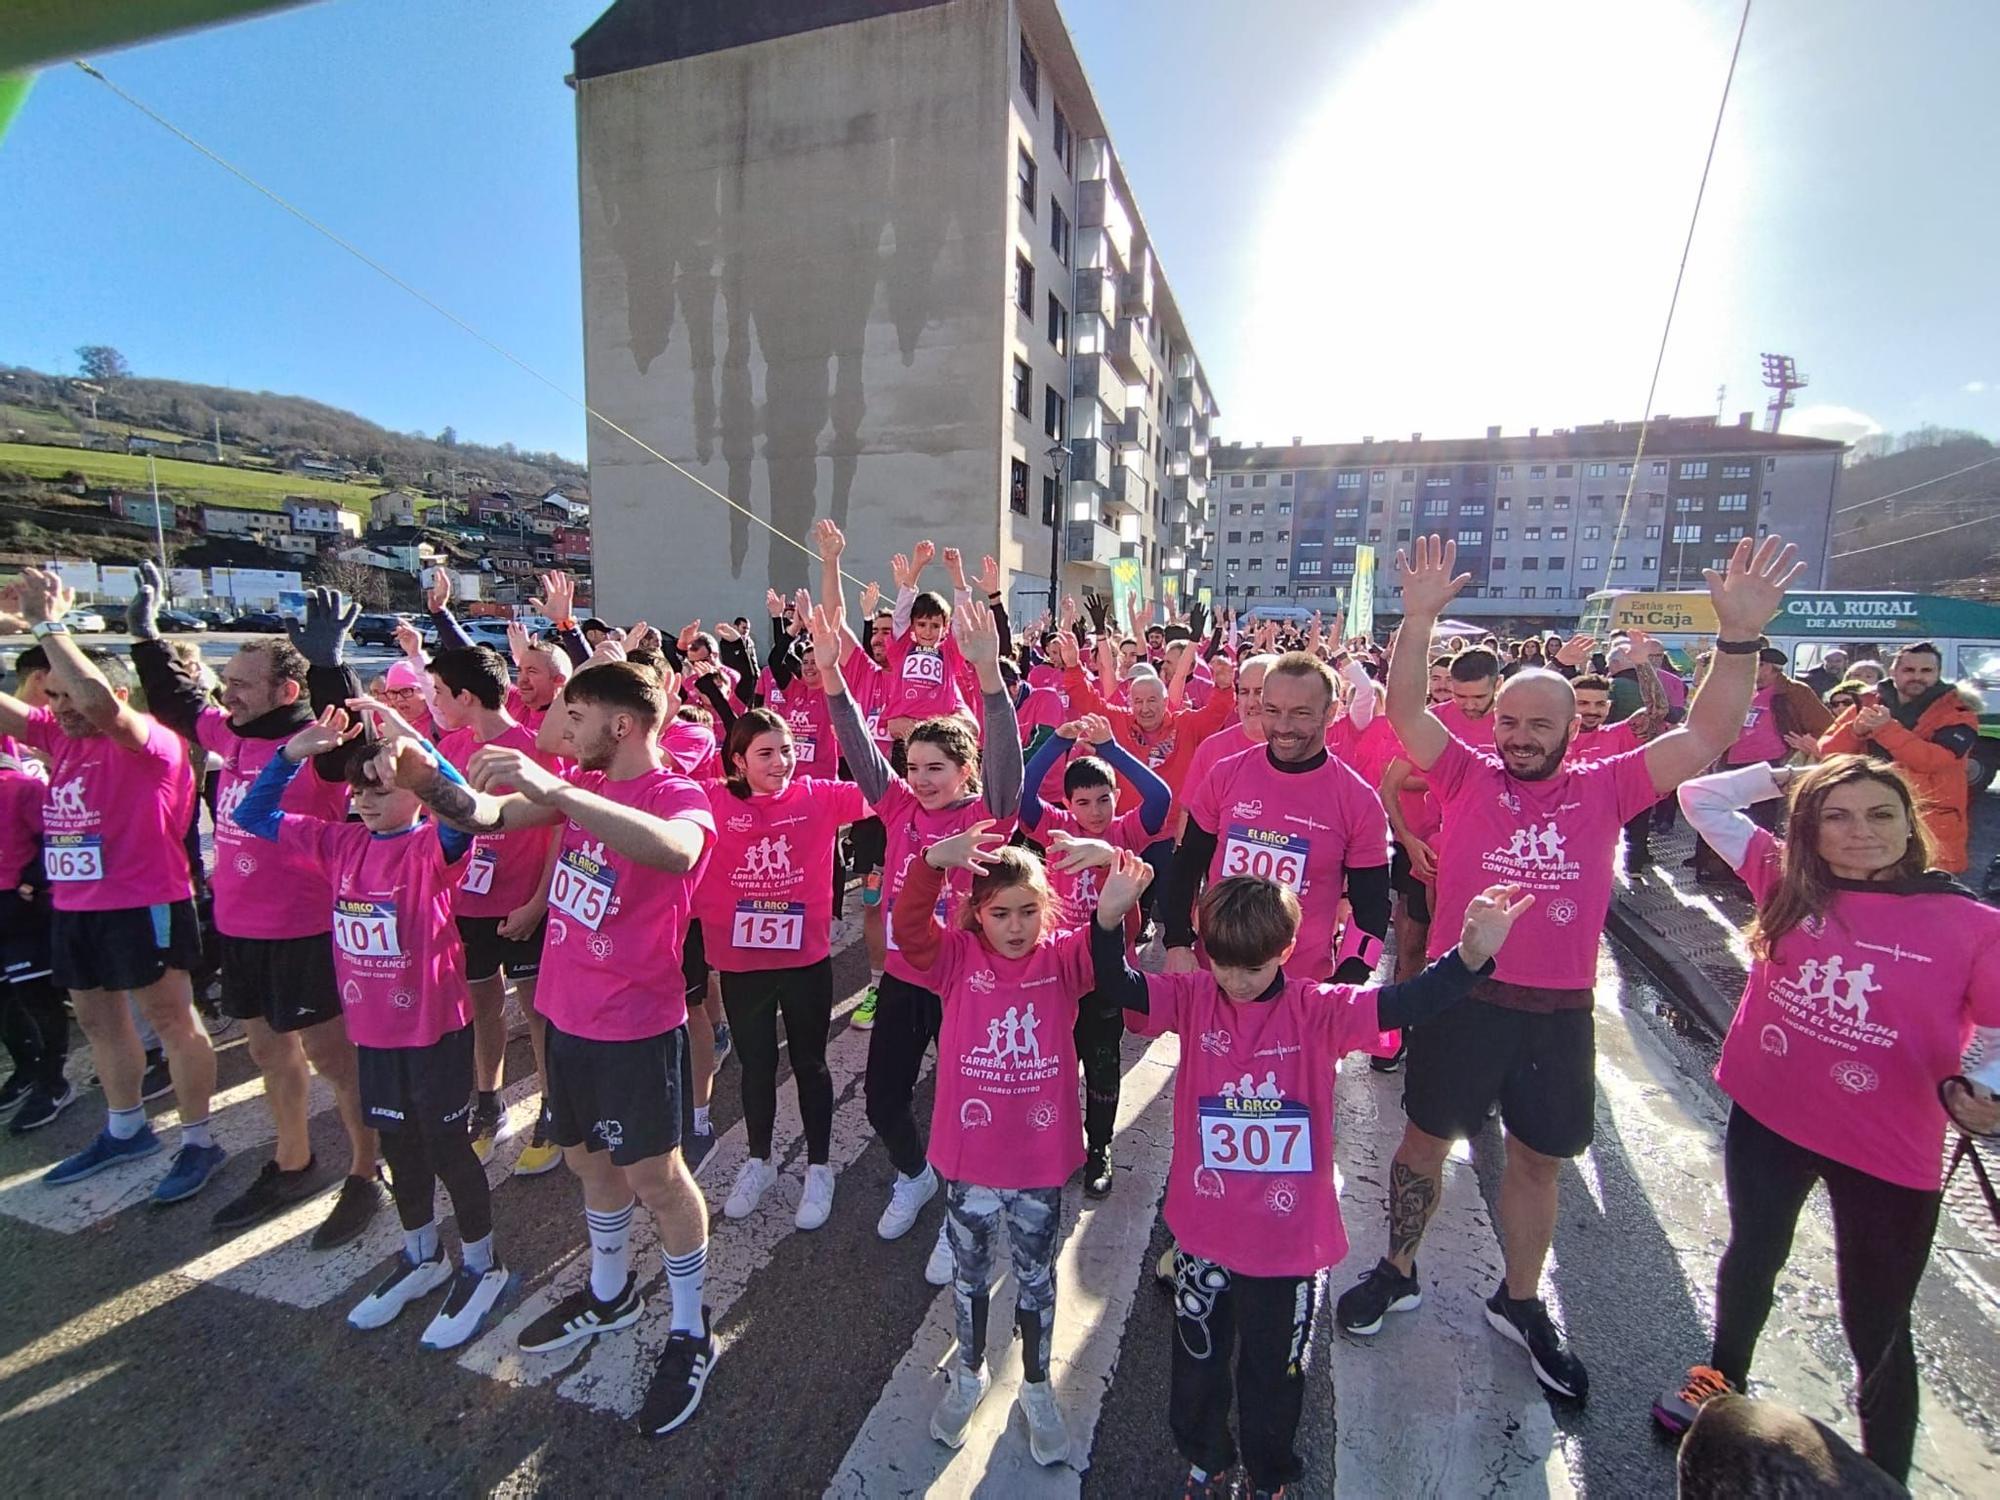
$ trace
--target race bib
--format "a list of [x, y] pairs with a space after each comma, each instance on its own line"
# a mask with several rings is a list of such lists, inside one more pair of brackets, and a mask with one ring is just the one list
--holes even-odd
[[381, 959], [404, 957], [394, 902], [340, 898], [335, 901], [333, 931], [336, 946], [341, 953], [355, 959]]
[[616, 883], [616, 873], [608, 866], [591, 859], [578, 850], [564, 851], [553, 872], [549, 898], [551, 907], [594, 931], [599, 929], [608, 911]]
[[905, 683], [933, 687], [941, 686], [945, 680], [945, 664], [941, 654], [929, 651], [913, 650], [904, 659], [901, 678]]
[[813, 761], [817, 754], [817, 742], [815, 734], [795, 732], [793, 737], [795, 764]]
[[[892, 914], [891, 920], [885, 925], [887, 951], [899, 952], [900, 949], [895, 936], [895, 925]], [[946, 923], [948, 918], [948, 899], [941, 897], [934, 909], [935, 919], [941, 924]]]
[[1221, 1171], [1308, 1174], [1313, 1170], [1309, 1109], [1303, 1104], [1277, 1100], [1202, 1097], [1197, 1105], [1203, 1167]]
[[880, 708], [870, 711], [865, 722], [866, 731], [872, 739], [886, 743], [890, 737], [884, 724]]
[[469, 894], [486, 895], [490, 893], [497, 864], [497, 853], [494, 849], [475, 844], [460, 881], [460, 888]]
[[101, 836], [96, 834], [49, 834], [44, 841], [44, 866], [47, 879], [53, 883], [82, 883], [99, 881], [104, 874]]
[[1303, 836], [1232, 824], [1228, 829], [1222, 853], [1221, 877], [1247, 876], [1267, 879], [1298, 892], [1303, 885], [1311, 841]]
[[754, 900], [737, 902], [731, 928], [731, 944], [739, 949], [752, 950], [796, 951], [802, 948], [806, 908], [804, 903]]

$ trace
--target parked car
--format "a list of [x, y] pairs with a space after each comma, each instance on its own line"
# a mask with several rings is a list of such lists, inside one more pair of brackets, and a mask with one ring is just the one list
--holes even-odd
[[493, 619], [477, 619], [461, 622], [462, 628], [475, 645], [489, 646], [505, 654], [509, 650], [508, 627], [510, 622]]
[[358, 617], [351, 632], [351, 637], [356, 644], [366, 645], [393, 646], [396, 642], [396, 631], [402, 619], [394, 614], [364, 613]]
[[271, 611], [249, 611], [230, 621], [227, 627], [230, 631], [255, 633], [282, 634], [286, 632], [286, 621], [282, 615]]
[[182, 633], [205, 632], [209, 627], [206, 621], [195, 613], [176, 609], [164, 609], [158, 612], [157, 618], [160, 628], [170, 633]]
[[201, 621], [206, 629], [213, 631], [227, 629], [232, 617], [220, 611], [209, 609], [189, 612], [197, 619]]
[[96, 611], [88, 609], [72, 609], [63, 617], [73, 633], [102, 632], [108, 629], [105, 617]]

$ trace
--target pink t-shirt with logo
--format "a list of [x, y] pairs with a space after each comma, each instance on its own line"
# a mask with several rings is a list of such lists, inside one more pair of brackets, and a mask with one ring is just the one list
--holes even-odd
[[0, 886], [15, 887], [22, 883], [31, 862], [37, 857], [47, 785], [33, 770], [0, 767]]
[[1758, 689], [1753, 695], [1744, 726], [1737, 739], [1723, 756], [1723, 764], [1733, 766], [1780, 759], [1787, 753], [1787, 747], [1778, 726], [1775, 710], [1776, 687]]
[[[1755, 959], [1715, 1072], [1720, 1087], [1760, 1123], [1810, 1150], [1892, 1183], [1924, 1191], [1939, 1189], [1948, 1118], [1935, 1093], [1940, 1080], [1956, 1074], [1973, 1026], [2000, 1026], [2000, 912], [1962, 894], [1874, 894], [1841, 887], [1825, 912], [1784, 934], [1770, 959]], [[1760, 828], [1753, 834], [1739, 871], [1760, 903], [1778, 885], [1782, 870], [1782, 845]]]
[[780, 689], [773, 682], [766, 694], [766, 706], [785, 720], [793, 738], [795, 757], [795, 776], [832, 779], [838, 776], [840, 754], [824, 692], [814, 683], [809, 685], [803, 677], [796, 677], [789, 688]]
[[[1415, 836], [1435, 845], [1442, 828], [1443, 815], [1440, 800], [1428, 787], [1412, 790], [1406, 785], [1399, 797], [1405, 822]], [[1476, 720], [1469, 717], [1452, 702], [1433, 707], [1432, 711], [1454, 738], [1475, 749], [1490, 750], [1494, 748], [1494, 716], [1490, 713]]]
[[1188, 802], [1191, 821], [1215, 835], [1216, 846], [1207, 875], [1209, 883], [1244, 874], [1269, 878], [1295, 891], [1303, 918], [1291, 964], [1306, 978], [1324, 980], [1334, 970], [1334, 920], [1344, 887], [1344, 869], [1382, 867], [1389, 863], [1388, 824], [1379, 797], [1347, 766], [1331, 757], [1311, 771], [1287, 772], [1272, 766], [1267, 746], [1256, 746], [1219, 761], [1201, 784], [1192, 788]]
[[1640, 749], [1644, 743], [1639, 737], [1630, 718], [1594, 729], [1579, 729], [1573, 738], [1566, 756], [1569, 763], [1604, 760]]
[[[1139, 809], [1116, 815], [1104, 833], [1088, 834], [1075, 816], [1064, 807], [1045, 804], [1039, 822], [1032, 834], [1047, 849], [1054, 834], [1060, 832], [1068, 836], [1097, 838], [1120, 849], [1140, 854], [1160, 837], [1145, 830]], [[1083, 927], [1093, 919], [1101, 890], [1103, 870], [1095, 867], [1071, 872], [1060, 871], [1051, 863], [1047, 868], [1047, 876], [1055, 901], [1056, 920], [1065, 928]], [[1129, 914], [1131, 930], [1137, 931], [1137, 908]]]
[[1074, 1033], [1080, 999], [1094, 988], [1088, 931], [1045, 932], [1041, 942], [1020, 959], [1010, 960], [992, 951], [978, 935], [955, 926], [945, 931], [937, 960], [924, 982], [943, 999], [936, 1086], [928, 1159], [946, 1179], [993, 1188], [1059, 1187], [1085, 1160]]
[[[1220, 730], [1204, 738], [1191, 755], [1183, 781], [1183, 798], [1190, 798], [1204, 786], [1216, 764], [1247, 749], [1261, 746], [1263, 741], [1250, 738], [1239, 723]], [[1185, 827], [1187, 808], [1185, 799], [1169, 820], [1169, 830], [1177, 840]]]
[[571, 821], [562, 824], [561, 849], [553, 873], [536, 1008], [553, 1025], [572, 1036], [599, 1041], [631, 1041], [660, 1035], [685, 1023], [687, 1016], [681, 955], [696, 888], [713, 847], [715, 827], [705, 792], [689, 779], [662, 766], [625, 781], [613, 780], [601, 771], [572, 770], [567, 778], [573, 786], [664, 821], [691, 821], [708, 835], [700, 858], [690, 872], [674, 873], [636, 863]]
[[906, 718], [919, 720], [950, 715], [975, 716], [974, 701], [968, 699], [961, 687], [968, 665], [948, 625], [936, 648], [918, 646], [910, 632], [892, 636], [888, 648], [885, 718]]
[[1516, 923], [1492, 977], [1506, 984], [1548, 989], [1587, 990], [1594, 986], [1599, 944], [1610, 902], [1614, 858], [1623, 824], [1658, 800], [1643, 751], [1583, 764], [1568, 764], [1543, 781], [1524, 781], [1508, 774], [1499, 761], [1449, 737], [1444, 752], [1426, 774], [1445, 811], [1427, 956], [1436, 960], [1456, 944], [1469, 901], [1491, 884], [1516, 883], [1538, 899]]
[[[530, 827], [477, 835], [460, 870], [454, 900], [457, 914], [470, 917], [505, 917], [540, 894], [552, 828]], [[437, 745], [438, 752], [463, 774], [473, 754], [485, 744], [521, 751], [547, 769], [558, 770], [561, 764], [556, 757], [537, 752], [532, 730], [515, 723], [492, 741], [481, 741], [470, 727], [451, 731]], [[511, 792], [516, 789], [509, 785], [492, 788], [497, 795]]]
[[451, 914], [455, 872], [447, 863], [434, 826], [424, 822], [401, 834], [376, 835], [360, 823], [332, 822], [286, 813], [278, 826], [277, 845], [320, 866], [331, 885], [332, 943], [347, 1032], [356, 1045], [385, 1049], [425, 1047], [469, 1023], [470, 1009], [461, 942]]
[[861, 790], [852, 782], [795, 776], [783, 794], [740, 798], [722, 781], [704, 785], [716, 832], [706, 870], [695, 894], [695, 915], [703, 924], [705, 951], [712, 966], [726, 973], [807, 967], [826, 957], [830, 946], [833, 852], [839, 829], [865, 815]]
[[842, 675], [864, 724], [885, 758], [889, 757], [894, 741], [888, 729], [887, 706], [890, 682], [887, 672], [866, 653], [854, 648], [842, 660]]
[[[976, 796], [955, 806], [934, 811], [925, 810], [903, 780], [892, 778], [874, 811], [884, 825], [886, 847], [882, 901], [885, 910], [891, 910], [913, 860], [933, 844], [961, 832], [975, 823], [993, 818], [983, 799]], [[889, 933], [884, 971], [927, 990], [931, 984], [897, 949], [892, 929]], [[971, 875], [963, 869], [952, 871], [945, 890], [940, 917], [949, 923], [970, 889]], [[1012, 835], [1016, 820], [1009, 818], [995, 822], [992, 831], [1006, 838]]]
[[1043, 728], [1056, 729], [1069, 720], [1067, 699], [1055, 688], [1044, 686], [1030, 688], [1016, 711], [1023, 744], [1030, 742], [1037, 730]]
[[1178, 1032], [1182, 1050], [1174, 1081], [1174, 1146], [1164, 1210], [1181, 1248], [1244, 1275], [1297, 1278], [1340, 1263], [1348, 1251], [1335, 1184], [1335, 1082], [1340, 1058], [1354, 1050], [1392, 1057], [1399, 1035], [1377, 1028], [1377, 991], [1289, 977], [1269, 1001], [1238, 1003], [1223, 995], [1210, 975], [1147, 975], [1149, 1014], [1125, 1013], [1128, 1027], [1145, 1036]]
[[[236, 734], [222, 711], [204, 708], [197, 717], [195, 728], [198, 746], [222, 759], [215, 810], [213, 891], [215, 924], [219, 932], [236, 939], [281, 940], [325, 934], [328, 929], [332, 898], [327, 866], [307, 852], [256, 838], [236, 824], [234, 813], [263, 769], [283, 749], [284, 739], [249, 739]], [[280, 802], [281, 810], [331, 823], [340, 823], [347, 814], [348, 790], [344, 782], [326, 782], [311, 765], [290, 779]]]
[[56, 911], [126, 910], [192, 899], [192, 886], [184, 838], [195, 802], [187, 746], [176, 733], [148, 717], [146, 745], [135, 751], [122, 748], [104, 734], [74, 739], [63, 732], [50, 709], [30, 711], [21, 742], [50, 756], [50, 769], [44, 813], [43, 859]]

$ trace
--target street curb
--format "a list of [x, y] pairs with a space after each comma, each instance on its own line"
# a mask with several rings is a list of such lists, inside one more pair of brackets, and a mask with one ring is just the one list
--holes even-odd
[[1632, 951], [1660, 983], [1668, 998], [1683, 1015], [1718, 1041], [1726, 1034], [1733, 1019], [1734, 1007], [1715, 987], [1710, 979], [1644, 919], [1627, 910], [1622, 898], [1615, 897], [1607, 914], [1606, 932]]

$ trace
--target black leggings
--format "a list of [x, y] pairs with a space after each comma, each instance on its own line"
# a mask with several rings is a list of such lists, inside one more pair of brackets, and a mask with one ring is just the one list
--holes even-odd
[[492, 1230], [490, 1187], [461, 1120], [459, 1127], [430, 1132], [414, 1129], [382, 1130], [380, 1137], [382, 1154], [392, 1174], [392, 1190], [402, 1228], [409, 1232], [421, 1229], [435, 1220], [435, 1184], [442, 1178], [464, 1242], [483, 1240]]
[[937, 995], [893, 974], [885, 974], [878, 986], [876, 1020], [870, 1035], [865, 1084], [867, 1116], [899, 1173], [910, 1178], [926, 1171], [925, 1137], [913, 1117], [912, 1100], [925, 1053], [938, 1036], [941, 1020], [941, 1000]]
[[1121, 1044], [1124, 1032], [1122, 1012], [1096, 1013], [1090, 1008], [1097, 1003], [1094, 995], [1084, 997], [1073, 1032], [1085, 1087], [1084, 1119], [1086, 1144], [1093, 1151], [1107, 1150], [1114, 1131], [1121, 1081]]
[[69, 1023], [62, 990], [54, 986], [52, 978], [45, 976], [0, 985], [0, 1038], [11, 1058], [16, 1074], [28, 1082], [44, 1084], [57, 1092], [61, 1091], [69, 1042]]
[[833, 999], [831, 957], [802, 968], [721, 973], [722, 999], [741, 1069], [741, 1087], [749, 1156], [769, 1161], [777, 1106], [778, 1022], [782, 1014], [810, 1165], [827, 1164], [834, 1104], [826, 1053]]
[[1907, 1480], [1918, 1413], [1918, 1382], [1909, 1315], [1935, 1236], [1942, 1194], [1893, 1184], [1799, 1146], [1755, 1120], [1740, 1105], [1732, 1107], [1725, 1138], [1725, 1184], [1731, 1219], [1731, 1237], [1719, 1263], [1717, 1290], [1717, 1330], [1709, 1363], [1741, 1390], [1747, 1380], [1756, 1343], [1771, 1310], [1775, 1283], [1789, 1256], [1796, 1223], [1815, 1180], [1825, 1182], [1831, 1202], [1841, 1321], [1859, 1372], [1858, 1407], [1865, 1455], [1899, 1481]]

